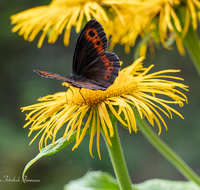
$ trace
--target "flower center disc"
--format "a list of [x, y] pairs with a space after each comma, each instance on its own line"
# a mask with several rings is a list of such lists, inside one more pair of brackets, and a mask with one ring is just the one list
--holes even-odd
[[[67, 92], [67, 97], [68, 105], [88, 105], [94, 107], [98, 106], [100, 104], [105, 101], [109, 98], [112, 97], [116, 97], [129, 94], [133, 94], [137, 87], [137, 82], [135, 81], [133, 76], [122, 73], [124, 72], [119, 72], [119, 74], [112, 85], [107, 88], [108, 89], [104, 91], [100, 90], [94, 90], [82, 88], [79, 88], [71, 86], [70, 87]], [[63, 85], [68, 87], [70, 85], [69, 84], [65, 82]]]

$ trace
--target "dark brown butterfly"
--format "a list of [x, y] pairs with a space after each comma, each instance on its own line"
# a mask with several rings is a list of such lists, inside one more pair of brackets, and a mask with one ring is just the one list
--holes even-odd
[[98, 89], [102, 90], [106, 90], [114, 81], [118, 75], [120, 68], [120, 63], [119, 59], [116, 54], [109, 52], [105, 52], [107, 48], [107, 39], [106, 35], [102, 26], [99, 22], [93, 19], [86, 24], [81, 33], [78, 39], [75, 50], [73, 60], [73, 73], [67, 77], [63, 76], [50, 72], [38, 70], [35, 69], [34, 72], [38, 73], [41, 77], [50, 78], [61, 80], [70, 83], [74, 86], [79, 87], [83, 87], [89, 89], [98, 90]]

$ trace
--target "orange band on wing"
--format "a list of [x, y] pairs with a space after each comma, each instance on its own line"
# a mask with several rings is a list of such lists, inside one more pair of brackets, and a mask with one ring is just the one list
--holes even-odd
[[58, 79], [65, 80], [67, 79], [60, 76], [54, 75], [44, 71], [39, 71], [39, 73], [45, 76], [50, 77], [57, 78]]
[[105, 74], [104, 77], [105, 80], [108, 81], [109, 81], [111, 74]]
[[98, 54], [102, 54], [104, 51], [103, 46], [102, 48], [103, 44], [103, 43], [101, 39], [98, 35], [97, 30], [93, 28], [88, 28], [85, 33], [85, 36], [87, 40], [92, 42], [94, 46], [95, 49], [97, 50]]
[[102, 62], [104, 63], [106, 68], [107, 68], [106, 73], [104, 76], [104, 79], [108, 81], [109, 80], [111, 75], [108, 73], [111, 73], [113, 70], [113, 62], [109, 60], [106, 56], [106, 54], [104, 54], [101, 58]]
[[113, 70], [113, 66], [109, 67], [107, 67], [106, 73], [111, 73]]

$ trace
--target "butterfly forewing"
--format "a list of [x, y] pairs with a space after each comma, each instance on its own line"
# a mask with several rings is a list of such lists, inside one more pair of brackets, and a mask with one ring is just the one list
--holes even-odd
[[73, 61], [73, 73], [77, 74], [78, 75], [82, 75], [82, 71], [88, 66], [100, 58], [107, 48], [107, 38], [103, 28], [101, 24], [95, 20], [93, 19], [86, 24], [81, 33], [78, 39], [74, 54]]
[[33, 71], [35, 72], [41, 76], [45, 78], [50, 78], [58, 80], [61, 80], [66, 82], [70, 82], [70, 79], [66, 78], [68, 77], [62, 76], [61, 75], [51, 72], [45, 71], [34, 69]]
[[73, 61], [73, 72], [70, 76], [66, 77], [51, 72], [38, 70], [33, 70], [41, 76], [47, 78], [51, 78], [64, 81], [72, 84], [73, 86], [81, 88], [81, 87], [89, 89], [98, 90], [106, 90], [114, 81], [118, 75], [120, 68], [120, 62], [117, 56], [113, 53], [109, 52], [105, 52], [107, 48], [107, 38], [103, 28], [101, 24], [97, 20], [92, 19], [86, 24], [81, 33], [78, 39], [74, 54]]

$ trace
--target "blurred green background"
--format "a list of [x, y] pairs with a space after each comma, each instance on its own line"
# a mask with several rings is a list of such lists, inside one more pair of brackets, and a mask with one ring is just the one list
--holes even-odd
[[[28, 179], [39, 179], [40, 183], [4, 182], [6, 175], [10, 178], [21, 179], [21, 175], [26, 163], [38, 154], [38, 139], [35, 140], [33, 144], [29, 146], [29, 143], [34, 136], [28, 137], [29, 128], [23, 129], [25, 122], [25, 114], [20, 112], [20, 107], [26, 106], [36, 103], [38, 98], [50, 94], [66, 90], [59, 81], [41, 78], [33, 72], [33, 69], [41, 69], [67, 75], [71, 73], [72, 59], [75, 46], [78, 36], [73, 28], [71, 33], [70, 44], [67, 48], [63, 44], [63, 36], [60, 36], [55, 44], [48, 44], [46, 39], [39, 50], [37, 47], [39, 36], [32, 42], [28, 42], [16, 33], [11, 33], [12, 26], [10, 23], [10, 16], [26, 9], [42, 5], [49, 4], [50, 0], [34, 0], [30, 1], [20, 0], [16, 1], [12, 0], [0, 0], [0, 55], [1, 61], [0, 68], [0, 131], [0, 189], [24, 190], [29, 189], [45, 190], [62, 189], [64, 185], [71, 180], [76, 179], [84, 175], [87, 171], [96, 170], [107, 171], [114, 175], [112, 167], [104, 141], [101, 138], [101, 151], [102, 159], [100, 162], [95, 147], [93, 151], [95, 158], [91, 158], [88, 149], [89, 136], [86, 136], [78, 149], [71, 151], [73, 144], [53, 156], [43, 158], [34, 164], [26, 173]], [[172, 52], [163, 48], [156, 50], [156, 55], [155, 60], [151, 60], [148, 52], [143, 66], [147, 67], [151, 64], [156, 64], [151, 72], [166, 69], [181, 69], [181, 73], [176, 74], [185, 79], [184, 84], [189, 85], [189, 92], [185, 92], [190, 102], [181, 108], [174, 106], [185, 118], [184, 120], [174, 114], [172, 120], [164, 116], [169, 129], [167, 132], [163, 127], [160, 137], [189, 164], [194, 171], [200, 175], [200, 116], [199, 112], [200, 104], [200, 87], [199, 83], [200, 79], [189, 56], [181, 57], [175, 46]], [[119, 125], [119, 130], [121, 141], [131, 178], [133, 183], [138, 183], [149, 179], [158, 178], [174, 180], [186, 180], [173, 165], [166, 160], [145, 138], [140, 132], [131, 134]], [[132, 63], [133, 59], [134, 48], [131, 49], [131, 54], [125, 55], [123, 46], [117, 45], [114, 49], [114, 51], [124, 63], [123, 67]], [[156, 125], [154, 130], [158, 132]]]

